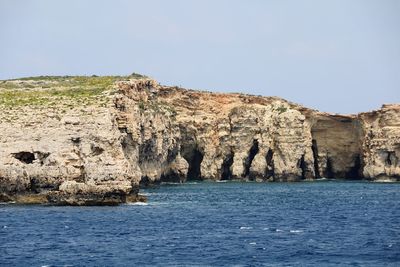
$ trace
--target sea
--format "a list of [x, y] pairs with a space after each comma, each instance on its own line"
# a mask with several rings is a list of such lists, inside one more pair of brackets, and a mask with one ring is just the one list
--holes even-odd
[[0, 207], [0, 266], [237, 266], [400, 266], [400, 183], [382, 183], [358, 181], [322, 180], [323, 181], [288, 183], [223, 182], [190, 182], [182, 184], [164, 184], [141, 191], [149, 198], [147, 203], [126, 204], [114, 207], [68, 207], [37, 205], [29, 206], [3, 203]]

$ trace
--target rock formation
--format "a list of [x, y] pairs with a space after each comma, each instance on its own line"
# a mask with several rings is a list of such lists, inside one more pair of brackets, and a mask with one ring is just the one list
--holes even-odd
[[0, 82], [0, 199], [12, 200], [21, 195], [43, 195], [50, 203], [73, 205], [112, 205], [138, 198], [139, 184], [146, 185], [162, 181], [179, 182], [208, 179], [218, 180], [291, 181], [310, 180], [322, 177], [333, 178], [378, 180], [400, 180], [400, 105], [384, 105], [380, 110], [353, 115], [342, 115], [323, 113], [274, 97], [265, 97], [240, 94], [225, 94], [195, 91], [159, 85], [155, 80], [139, 77], [47, 77], [4, 81]]

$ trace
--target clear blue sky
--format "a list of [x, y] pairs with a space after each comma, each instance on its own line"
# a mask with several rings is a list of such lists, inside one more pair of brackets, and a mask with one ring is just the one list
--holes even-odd
[[104, 1], [98, 0], [36, 0], [0, 0], [0, 79], [42, 75], [85, 75], [128, 74], [136, 72], [150, 76], [167, 85], [178, 85], [189, 88], [226, 92], [242, 92], [267, 96], [274, 95], [324, 111], [343, 113], [352, 113], [379, 108], [382, 103], [400, 103], [400, 0], [330, 0], [325, 1], [277, 0], [273, 1], [259, 0], [181, 0]]

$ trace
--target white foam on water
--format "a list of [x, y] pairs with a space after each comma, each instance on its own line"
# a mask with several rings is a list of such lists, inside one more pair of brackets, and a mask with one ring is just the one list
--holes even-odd
[[248, 244], [252, 245], [256, 245], [258, 243], [254, 242], [251, 242]]
[[393, 179], [379, 179], [371, 182], [378, 183], [393, 183], [397, 181]]
[[156, 193], [142, 192], [140, 192], [140, 195], [146, 196], [155, 195]]
[[299, 233], [303, 232], [303, 230], [290, 230], [290, 233]]
[[148, 204], [149, 203], [141, 202], [136, 202], [132, 203], [126, 203], [126, 205], [133, 206], [147, 206]]
[[225, 180], [219, 180], [215, 182], [219, 183], [227, 183], [229, 181]]
[[317, 181], [334, 181], [338, 180], [334, 178], [329, 178], [321, 177], [323, 178], [312, 179], [306, 180], [310, 182]]
[[270, 228], [267, 227], [263, 228], [263, 230], [270, 230], [268, 229]]
[[254, 228], [252, 227], [250, 227], [242, 226], [238, 229], [243, 230], [249, 230]]
[[277, 232], [283, 232], [283, 230], [279, 229], [274, 230]]

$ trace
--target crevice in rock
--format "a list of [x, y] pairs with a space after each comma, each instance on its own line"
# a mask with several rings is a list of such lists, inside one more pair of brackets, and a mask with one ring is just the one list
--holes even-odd
[[317, 141], [314, 138], [312, 141], [312, 148], [313, 158], [314, 164], [315, 178], [319, 178], [321, 177], [319, 169], [318, 151]]
[[176, 158], [178, 154], [178, 149], [174, 149], [176, 148], [172, 149], [168, 148], [167, 153], [167, 163], [169, 163], [173, 162]]
[[104, 151], [104, 149], [94, 144], [91, 144], [91, 148], [90, 146], [92, 152], [92, 156], [96, 156], [101, 155]]
[[155, 155], [155, 143], [156, 138], [150, 138], [152, 139], [146, 140], [141, 144], [139, 146], [139, 163], [140, 165], [144, 163], [144, 162], [151, 161], [153, 157], [153, 155]]
[[35, 157], [34, 153], [30, 152], [23, 151], [21, 152], [15, 153], [14, 152], [13, 157], [17, 159], [23, 163], [28, 164], [32, 164], [35, 159]]
[[306, 179], [307, 167], [307, 165], [305, 161], [305, 158], [304, 153], [300, 159], [299, 158], [298, 164], [298, 168], [300, 168], [302, 172], [301, 174], [301, 178], [304, 179]]
[[50, 153], [46, 152], [36, 152], [34, 153], [35, 157], [36, 158], [37, 158], [40, 164], [43, 165], [45, 164], [45, 160], [49, 157]]
[[39, 181], [37, 178], [33, 177], [30, 180], [29, 186], [29, 190], [32, 192], [37, 193], [39, 193], [40, 190]]
[[392, 166], [395, 165], [396, 167], [398, 160], [398, 159], [394, 151], [388, 151], [387, 154], [387, 156], [385, 160], [385, 164], [388, 166]]
[[129, 160], [131, 163], [135, 161], [136, 160], [132, 157], [135, 153], [135, 144], [131, 133], [128, 133], [122, 138], [121, 143], [122, 148], [125, 158]]
[[259, 145], [258, 140], [254, 139], [253, 142], [253, 143], [248, 153], [248, 156], [244, 163], [244, 172], [242, 176], [245, 177], [249, 176], [250, 172], [250, 168], [253, 161], [255, 157], [259, 151]]
[[267, 165], [266, 174], [266, 178], [268, 178], [274, 176], [274, 168], [273, 157], [274, 151], [273, 153], [272, 149], [269, 149], [266, 155], [266, 161]]
[[232, 172], [231, 167], [233, 163], [234, 155], [234, 154], [232, 151], [223, 161], [221, 168], [222, 170], [221, 176], [221, 180], [230, 180], [232, 177]]
[[385, 162], [386, 165], [391, 166], [392, 164], [391, 157], [390, 159], [391, 153], [391, 152], [386, 153], [388, 154], [386, 159]]
[[81, 182], [85, 182], [87, 176], [84, 164], [84, 157], [81, 152], [81, 140], [82, 139], [78, 138], [78, 141], [74, 142], [73, 140], [73, 144], [75, 147], [75, 151], [74, 151], [77, 155], [79, 159], [80, 163], [80, 168], [79, 166], [80, 172], [80, 176], [74, 181]]
[[81, 142], [81, 138], [79, 137], [72, 137], [71, 140], [74, 144], [79, 144]]
[[326, 168], [324, 177], [327, 178], [335, 178], [334, 171], [333, 172], [332, 162], [331, 158], [327, 157]]

